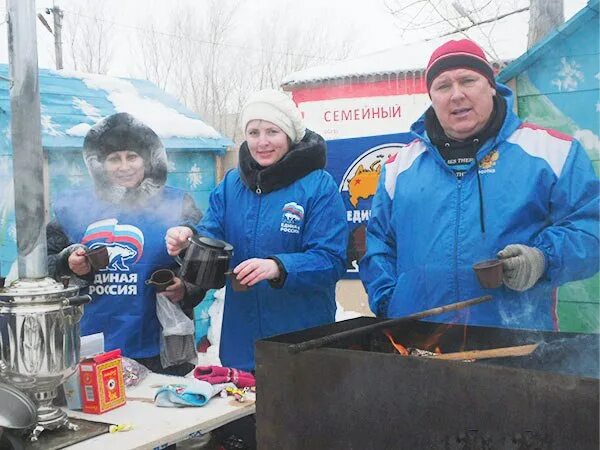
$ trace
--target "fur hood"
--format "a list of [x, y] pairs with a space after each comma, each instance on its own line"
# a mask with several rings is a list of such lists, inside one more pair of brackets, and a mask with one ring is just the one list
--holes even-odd
[[[86, 165], [95, 185], [96, 192], [101, 199], [116, 204], [127, 204], [133, 206], [142, 206], [151, 198], [159, 194], [164, 187], [167, 175], [167, 158], [165, 149], [158, 135], [149, 127], [128, 113], [117, 113], [102, 120], [89, 130], [84, 140], [83, 154]], [[144, 160], [144, 178], [138, 187], [130, 188], [112, 184], [106, 175], [103, 164], [106, 158], [111, 152], [126, 150], [136, 151]]]

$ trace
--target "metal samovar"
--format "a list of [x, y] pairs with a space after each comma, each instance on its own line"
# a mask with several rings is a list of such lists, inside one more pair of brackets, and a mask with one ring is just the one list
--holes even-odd
[[80, 329], [79, 324], [82, 313], [82, 305], [91, 299], [88, 295], [77, 296], [79, 288], [66, 286], [48, 278], [31, 280], [17, 280], [9, 286], [0, 289], [0, 380], [8, 383], [29, 395], [35, 402], [37, 409], [37, 424], [31, 436], [34, 441], [43, 429], [54, 429], [65, 426], [71, 429], [76, 429], [68, 420], [66, 413], [59, 408], [52, 405], [58, 386], [77, 370], [80, 354]]
[[8, 46], [10, 72], [11, 134], [18, 261], [18, 278], [5, 287], [0, 285], [0, 380], [8, 383], [29, 395], [35, 402], [37, 409], [37, 424], [30, 437], [35, 441], [43, 429], [54, 429], [64, 426], [74, 429], [63, 410], [52, 405], [58, 386], [77, 369], [80, 353], [80, 330], [79, 326], [83, 304], [91, 301], [88, 295], [78, 296], [78, 287], [70, 287], [68, 278], [60, 283], [48, 277], [46, 235], [45, 226], [48, 216], [44, 162], [41, 135], [41, 117], [37, 59], [36, 12], [34, 0], [7, 0]]

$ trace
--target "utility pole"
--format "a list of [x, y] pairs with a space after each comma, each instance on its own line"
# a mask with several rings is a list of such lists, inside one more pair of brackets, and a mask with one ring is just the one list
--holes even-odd
[[54, 41], [55, 47], [56, 69], [58, 70], [63, 69], [62, 39], [62, 26], [63, 12], [59, 7], [55, 5], [49, 10], [53, 14], [54, 26]]
[[564, 21], [564, 13], [563, 0], [531, 0], [530, 7], [529, 32], [528, 35], [528, 49], [533, 46], [550, 32], [560, 26]]
[[62, 21], [64, 12], [56, 5], [51, 8], [46, 8], [45, 12], [49, 15], [52, 14], [53, 16], [54, 32], [42, 14], [36, 14], [38, 18], [45, 27], [54, 37], [54, 38], [56, 69], [58, 70], [63, 69], [62, 38]]

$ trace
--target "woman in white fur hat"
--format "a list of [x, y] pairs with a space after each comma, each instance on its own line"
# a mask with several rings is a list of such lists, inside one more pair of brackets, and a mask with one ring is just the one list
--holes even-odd
[[195, 231], [188, 227], [174, 227], [168, 231], [166, 239], [168, 254], [177, 255], [187, 246], [187, 238], [194, 233], [227, 241], [234, 246], [233, 270], [238, 282], [251, 288], [244, 291], [233, 291], [228, 280], [220, 346], [220, 357], [223, 365], [245, 370], [254, 370], [254, 342], [261, 338], [333, 322], [335, 318], [335, 284], [344, 272], [347, 238], [346, 211], [334, 180], [324, 169], [326, 161], [326, 143], [320, 135], [305, 128], [299, 109], [283, 91], [263, 90], [251, 95], [241, 111], [241, 122], [246, 140], [240, 146], [238, 168], [230, 171], [211, 194], [209, 209]]
[[[220, 358], [223, 366], [254, 371], [254, 342], [262, 338], [334, 322], [335, 318], [335, 285], [345, 270], [347, 239], [346, 211], [334, 180], [324, 169], [326, 161], [326, 144], [322, 137], [306, 128], [300, 112], [290, 98], [281, 91], [264, 90], [251, 94], [241, 113], [241, 123], [246, 139], [239, 149], [239, 168], [230, 171], [211, 194], [209, 208], [196, 230], [186, 227], [171, 227], [166, 236], [168, 254], [177, 255], [187, 246], [188, 238], [194, 233], [227, 241], [235, 247], [232, 265], [237, 282], [250, 288], [241, 292], [232, 289], [231, 281], [227, 281], [220, 346]], [[253, 415], [220, 428], [216, 433], [224, 449], [235, 448], [252, 449], [256, 446]]]

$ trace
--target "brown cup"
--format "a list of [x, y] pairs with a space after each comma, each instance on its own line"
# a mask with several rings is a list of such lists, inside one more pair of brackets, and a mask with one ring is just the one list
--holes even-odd
[[109, 259], [108, 248], [105, 246], [101, 246], [93, 249], [87, 249], [86, 256], [93, 270], [96, 271], [107, 267], [109, 263]]
[[230, 279], [233, 290], [239, 292], [243, 292], [249, 290], [251, 287], [247, 285], [243, 284], [241, 284], [239, 280], [237, 278], [236, 274], [232, 272], [226, 272], [225, 275], [227, 275]]
[[492, 259], [479, 262], [473, 265], [473, 269], [475, 272], [481, 287], [486, 288], [499, 288], [503, 283], [503, 262], [498, 259]]
[[174, 272], [168, 269], [161, 269], [154, 271], [149, 279], [144, 282], [148, 285], [152, 284], [155, 285], [156, 292], [161, 292], [165, 291], [167, 287], [175, 283], [175, 276]]
[[65, 289], [69, 287], [71, 277], [67, 275], [65, 275], [60, 277], [60, 281], [62, 282], [63, 286]]

